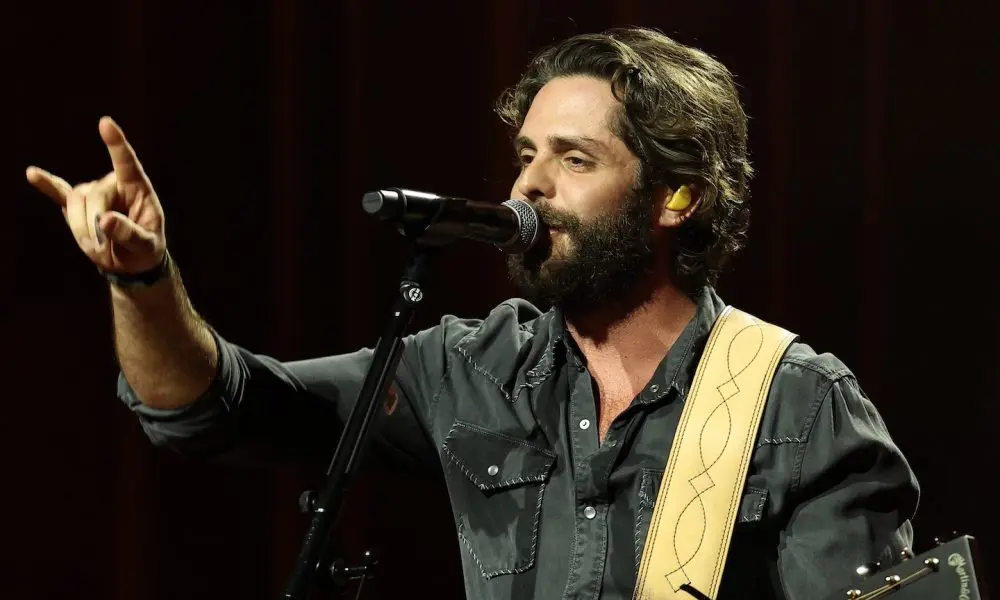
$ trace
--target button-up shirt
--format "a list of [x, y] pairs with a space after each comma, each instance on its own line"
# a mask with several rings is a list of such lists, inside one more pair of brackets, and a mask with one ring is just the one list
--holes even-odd
[[[580, 598], [610, 600], [631, 599], [653, 507], [686, 396], [712, 326], [726, 304], [707, 287], [697, 298], [697, 312], [662, 360], [648, 384], [614, 420], [601, 443], [593, 381], [556, 308], [545, 312], [518, 298], [501, 303], [482, 320], [445, 316], [438, 325], [407, 337], [389, 400], [370, 431], [374, 452], [443, 474], [450, 496], [456, 530], [461, 553], [467, 597], [473, 600]], [[910, 545], [919, 489], [915, 476], [852, 372], [832, 354], [820, 354], [798, 339], [785, 352], [775, 374], [760, 425], [718, 598], [812, 600], [842, 596], [858, 566], [879, 559], [885, 564]], [[207, 394], [181, 410], [157, 410], [144, 406], [121, 376], [118, 390], [153, 442], [190, 455], [327, 460], [364, 381], [373, 350], [285, 363], [230, 343], [213, 331], [219, 347], [219, 372]]]

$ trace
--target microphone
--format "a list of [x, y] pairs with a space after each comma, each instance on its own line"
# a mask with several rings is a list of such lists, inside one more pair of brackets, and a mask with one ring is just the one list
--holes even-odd
[[535, 244], [539, 236], [540, 220], [533, 206], [525, 201], [517, 199], [508, 200], [500, 204], [475, 201], [398, 188], [390, 188], [365, 193], [361, 204], [365, 212], [382, 220], [395, 223], [399, 231], [406, 236], [417, 238], [419, 242], [428, 245], [443, 245], [461, 238], [490, 243], [506, 252], [515, 253], [525, 252]]

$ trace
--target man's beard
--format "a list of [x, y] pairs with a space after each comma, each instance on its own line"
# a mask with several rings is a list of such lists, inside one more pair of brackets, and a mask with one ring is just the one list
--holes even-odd
[[555, 210], [545, 203], [535, 207], [545, 225], [559, 228], [568, 239], [568, 248], [563, 255], [552, 256], [552, 239], [546, 232], [527, 253], [509, 256], [507, 262], [510, 279], [522, 292], [526, 298], [538, 304], [558, 306], [566, 312], [577, 313], [615, 306], [628, 301], [628, 297], [644, 280], [653, 267], [655, 256], [652, 240], [654, 202], [645, 190], [633, 190], [616, 211], [583, 222], [573, 214]]

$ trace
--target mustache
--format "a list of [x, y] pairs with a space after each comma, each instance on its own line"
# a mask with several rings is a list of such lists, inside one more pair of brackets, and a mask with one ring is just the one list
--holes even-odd
[[578, 230], [581, 226], [581, 221], [577, 216], [565, 211], [558, 210], [547, 204], [537, 204], [535, 207], [537, 213], [542, 222], [549, 228], [556, 228], [571, 231]]

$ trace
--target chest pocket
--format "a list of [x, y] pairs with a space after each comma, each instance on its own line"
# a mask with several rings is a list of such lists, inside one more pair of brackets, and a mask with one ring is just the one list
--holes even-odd
[[[654, 506], [665, 470], [642, 468], [638, 484], [638, 498], [635, 519], [635, 558], [637, 570], [643, 552], [645, 540], [650, 526]], [[763, 519], [768, 496], [768, 492], [766, 488], [747, 485], [744, 489], [739, 510], [734, 527], [734, 537], [739, 533], [753, 527]]]
[[522, 572], [532, 568], [535, 562], [544, 488], [556, 458], [554, 453], [520, 439], [458, 420], [444, 441], [445, 473], [461, 543], [486, 578]]

